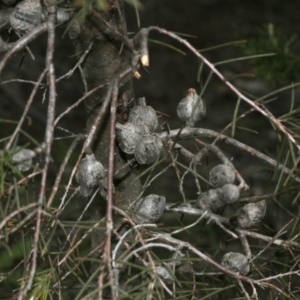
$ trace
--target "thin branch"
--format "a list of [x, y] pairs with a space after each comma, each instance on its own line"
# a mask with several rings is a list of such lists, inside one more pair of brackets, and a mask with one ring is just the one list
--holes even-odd
[[281, 229], [267, 244], [264, 248], [262, 248], [254, 257], [250, 258], [252, 259], [248, 262], [251, 263], [257, 258], [261, 256], [263, 252], [265, 252], [276, 239], [281, 235], [285, 233], [284, 230], [285, 228], [293, 222], [293, 220], [290, 221], [285, 225]]
[[271, 237], [257, 233], [252, 231], [248, 231], [243, 229], [235, 229], [236, 232], [241, 233], [247, 236], [249, 236], [253, 238], [262, 240], [268, 242], [272, 241], [273, 244], [282, 246], [287, 247], [289, 247], [294, 248], [292, 247], [299, 248], [300, 250], [300, 244], [295, 242], [283, 240], [281, 239], [275, 239], [272, 237]]
[[[55, 18], [56, 6], [53, 5], [48, 8], [53, 12], [48, 16], [48, 21], [44, 24], [48, 30], [47, 55], [46, 56], [46, 67], [48, 70], [49, 94], [49, 101], [48, 108], [46, 129], [45, 140], [45, 144], [46, 148], [45, 151], [46, 157], [42, 175], [41, 186], [38, 200], [38, 204], [35, 230], [34, 235], [34, 239], [32, 249], [31, 263], [31, 267], [27, 282], [25, 286], [21, 287], [21, 290], [18, 296], [18, 300], [23, 300], [32, 286], [36, 270], [37, 263], [38, 245], [41, 226], [42, 216], [42, 207], [45, 201], [46, 181], [48, 172], [48, 168], [50, 160], [50, 155], [53, 138], [54, 126], [55, 107], [56, 101], [56, 95], [55, 72], [54, 67], [53, 60], [55, 37]], [[4, 60], [0, 63], [0, 70], [1, 72], [1, 63], [6, 60], [2, 59]]]
[[34, 208], [35, 208], [39, 205], [37, 203], [33, 203], [26, 206], [20, 208], [7, 215], [0, 223], [0, 232], [5, 225], [6, 227], [7, 222], [16, 216], [24, 211]]
[[48, 69], [46, 68], [41, 74], [38, 79], [38, 80], [33, 88], [30, 96], [23, 111], [23, 113], [18, 123], [5, 148], [8, 152], [11, 147], [11, 146], [17, 135], [24, 121], [26, 116], [35, 96], [38, 89]]
[[281, 170], [286, 174], [290, 175], [295, 181], [300, 182], [300, 178], [294, 175], [291, 170], [264, 154], [251, 147], [225, 135], [220, 135], [219, 133], [209, 129], [197, 128], [192, 128], [186, 127], [181, 130], [177, 129], [166, 132], [161, 133], [160, 136], [163, 139], [174, 138], [178, 137], [178, 133], [180, 132], [180, 138], [193, 137], [206, 137], [213, 138], [219, 136], [221, 140], [238, 148], [262, 160], [272, 166]]
[[56, 82], [58, 82], [65, 78], [70, 78], [78, 67], [82, 64], [87, 56], [91, 50], [94, 44], [94, 41], [92, 41], [84, 52], [83, 54], [73, 68], [70, 70], [68, 72], [57, 79], [56, 78]]
[[238, 283], [242, 291], [242, 292], [246, 298], [247, 300], [251, 300], [250, 296], [249, 295], [243, 285], [241, 281], [239, 280], [237, 280]]
[[7, 50], [9, 50], [4, 56], [1, 61], [0, 64], [0, 73], [1, 73], [9, 58], [13, 56], [15, 53], [25, 48], [30, 42], [34, 40], [42, 33], [48, 30], [48, 23], [46, 22], [41, 24], [34, 28], [31, 32], [24, 36], [20, 39], [13, 43], [10, 43]]
[[59, 188], [59, 186], [62, 176], [67, 164], [70, 157], [78, 143], [83, 137], [82, 136], [78, 136], [73, 142], [68, 150], [66, 156], [65, 154], [64, 160], [61, 165], [58, 173], [56, 177], [55, 182], [53, 186], [51, 194], [48, 199], [47, 206], [50, 207], [57, 192]]
[[[115, 146], [115, 134], [116, 112], [117, 102], [118, 98], [119, 86], [119, 80], [114, 80], [112, 87], [112, 99], [110, 115], [110, 131], [109, 150], [108, 163], [107, 186], [107, 197], [106, 220], [106, 240], [103, 252], [103, 265], [107, 264], [107, 266], [109, 273], [109, 278], [111, 289], [111, 293], [114, 300], [116, 299], [116, 292], [114, 289], [114, 281], [111, 262], [112, 261], [111, 254], [111, 236], [113, 228], [113, 219], [112, 215], [113, 199], [113, 180], [114, 168]], [[98, 296], [100, 300], [102, 297], [102, 291], [101, 287], [103, 286], [103, 270], [100, 274], [98, 282], [99, 292]]]

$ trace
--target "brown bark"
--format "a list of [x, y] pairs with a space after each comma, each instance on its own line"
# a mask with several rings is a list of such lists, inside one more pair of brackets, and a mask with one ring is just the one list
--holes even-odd
[[[108, 12], [95, 11], [88, 14], [84, 23], [81, 34], [77, 42], [77, 54], [80, 55], [89, 45], [91, 41], [95, 41], [93, 46], [84, 64], [83, 70], [88, 89], [88, 91], [99, 85], [104, 83], [112, 83], [115, 77], [130, 66], [130, 52], [123, 44], [110, 36], [108, 31], [103, 33], [103, 28], [107, 28], [107, 23], [113, 28], [126, 35], [126, 25], [124, 21], [124, 16], [123, 1], [110, 1]], [[114, 205], [125, 209], [138, 195], [141, 189], [141, 185], [139, 181], [134, 181], [136, 176], [128, 166], [120, 173], [115, 181]], [[109, 133], [109, 116], [110, 112], [108, 111], [101, 125], [93, 144], [92, 149], [97, 159], [107, 168], [108, 164], [109, 142], [110, 138]], [[100, 89], [85, 101], [87, 117], [87, 132], [89, 131], [108, 92], [110, 84], [108, 84], [106, 88]], [[133, 100], [134, 97], [130, 73], [122, 82], [122, 85], [119, 90], [118, 100], [118, 104]], [[98, 221], [105, 216], [106, 202], [99, 196], [94, 201], [93, 207], [91, 209], [91, 219]], [[105, 231], [98, 231], [92, 235], [92, 247], [93, 249], [103, 242], [105, 237]], [[124, 156], [116, 146], [115, 153], [115, 170], [123, 165], [127, 162]], [[115, 228], [121, 218], [115, 215], [114, 220]], [[100, 253], [95, 254], [100, 261]]]

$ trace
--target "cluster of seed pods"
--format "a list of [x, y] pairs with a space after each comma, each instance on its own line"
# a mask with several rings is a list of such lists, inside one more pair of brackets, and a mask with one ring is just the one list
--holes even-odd
[[219, 164], [211, 169], [209, 174], [209, 178], [210, 182], [215, 188], [207, 191], [208, 192], [201, 193], [197, 201], [198, 207], [205, 209], [209, 209], [214, 212], [221, 208], [226, 204], [233, 203], [239, 199], [240, 193], [239, 187], [233, 184], [235, 180], [235, 175], [234, 171], [231, 166], [224, 164]]
[[[163, 148], [163, 144], [159, 136], [156, 132], [158, 128], [158, 118], [155, 110], [150, 106], [146, 105], [146, 98], [139, 98], [136, 106], [131, 109], [128, 117], [128, 121], [124, 124], [116, 123], [116, 137], [119, 148], [128, 155], [133, 155], [137, 163], [141, 165], [147, 165], [152, 164], [157, 161]], [[106, 177], [106, 171], [100, 162], [96, 160], [93, 154], [87, 156], [81, 162], [76, 173], [76, 179], [80, 186], [80, 192], [83, 197], [88, 197], [98, 187], [104, 184]], [[152, 194], [138, 200], [134, 203], [133, 212], [134, 210], [133, 218], [136, 223], [154, 223], [158, 221], [163, 214], [165, 207], [165, 197]], [[189, 89], [187, 96], [180, 101], [177, 110], [177, 114], [180, 119], [186, 122], [186, 126], [193, 126], [195, 122], [200, 120], [206, 115], [205, 105], [202, 99], [196, 93], [195, 89]]]
[[[134, 155], [136, 160], [140, 165], [151, 164], [157, 160], [163, 147], [163, 143], [159, 137], [155, 132], [158, 127], [158, 118], [155, 111], [152, 107], [146, 105], [145, 99], [141, 98], [138, 102], [139, 105], [135, 106], [130, 112], [127, 124], [116, 123], [116, 133], [118, 145], [122, 151], [129, 155]], [[77, 170], [75, 178], [80, 187], [80, 192], [83, 197], [89, 197], [96, 188], [101, 187], [105, 187], [106, 181], [106, 171], [102, 164], [96, 160], [94, 154], [88, 154], [80, 163]], [[152, 194], [138, 200], [134, 202], [132, 218], [135, 222], [140, 224], [145, 223], [156, 223], [161, 217], [165, 208], [165, 197]]]
[[141, 165], [153, 164], [158, 158], [163, 148], [163, 144], [159, 136], [155, 132], [158, 127], [158, 118], [156, 112], [151, 106], [147, 106], [146, 103], [145, 98], [139, 98], [137, 106], [133, 107], [129, 114], [128, 121], [126, 124], [116, 123], [116, 135], [118, 144], [121, 150], [127, 154], [134, 155], [137, 162]]
[[[124, 124], [116, 123], [116, 137], [119, 148], [125, 153], [134, 157], [136, 161], [139, 165], [147, 165], [152, 164], [157, 161], [163, 148], [163, 144], [159, 136], [156, 132], [158, 128], [158, 118], [156, 112], [151, 106], [147, 106], [144, 98], [140, 98], [136, 106], [129, 112], [128, 122]], [[209, 180], [213, 188], [200, 194], [197, 200], [196, 205], [200, 208], [213, 212], [217, 212], [226, 205], [238, 201], [240, 194], [240, 187], [235, 184], [236, 177], [234, 168], [229, 164], [223, 163], [212, 168], [209, 173]], [[88, 155], [81, 162], [75, 177], [80, 186], [82, 195], [88, 197], [96, 187], [102, 184], [106, 179], [106, 171], [100, 162], [97, 162], [94, 155]], [[155, 223], [162, 217], [164, 212], [166, 203], [165, 197], [154, 194], [135, 200], [131, 208], [131, 215], [136, 224]], [[206, 113], [205, 104], [202, 98], [198, 95], [194, 89], [189, 89], [186, 97], [181, 100], [177, 108], [177, 116], [189, 127], [193, 126], [204, 117]], [[259, 202], [246, 204], [235, 212], [230, 218], [230, 222], [238, 228], [250, 228], [260, 223], [264, 216], [266, 211], [266, 202], [264, 200]], [[235, 252], [229, 252], [224, 255], [221, 263], [225, 267], [235, 272], [245, 275], [251, 271], [247, 257], [243, 254]]]
[[[240, 188], [234, 184], [235, 178], [235, 173], [232, 167], [226, 164], [219, 164], [211, 169], [209, 173], [209, 179], [214, 188], [200, 194], [196, 204], [199, 208], [215, 212], [222, 208], [227, 204], [231, 204], [237, 201], [240, 196]], [[266, 212], [266, 201], [264, 200], [259, 202], [246, 204], [235, 212], [230, 218], [231, 224], [239, 228], [243, 228], [244, 229], [253, 227], [261, 222]], [[243, 254], [236, 252], [228, 252], [223, 256], [221, 264], [225, 267], [235, 272], [245, 275], [251, 271], [247, 257]]]

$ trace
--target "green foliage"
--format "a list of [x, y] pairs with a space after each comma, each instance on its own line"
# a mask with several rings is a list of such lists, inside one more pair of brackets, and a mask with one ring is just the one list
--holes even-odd
[[26, 253], [29, 253], [31, 245], [31, 241], [27, 240], [24, 241], [19, 241], [15, 244], [10, 247], [5, 243], [1, 242], [0, 247], [2, 250], [0, 253], [0, 265], [2, 269], [8, 269], [12, 267], [13, 265], [13, 261], [16, 260], [22, 259]]
[[54, 278], [54, 273], [55, 273], [53, 269], [49, 269], [41, 272], [37, 274], [35, 278], [36, 278], [33, 289], [31, 291], [29, 299], [42, 300], [53, 299], [50, 293], [51, 284]]
[[263, 58], [259, 58], [251, 61], [251, 64], [257, 72], [258, 77], [273, 85], [279, 84], [280, 85], [284, 85], [299, 81], [300, 58], [297, 51], [298, 50], [295, 44], [297, 37], [297, 35], [289, 36], [281, 29], [276, 27], [270, 22], [264, 29], [259, 31], [257, 37], [249, 39], [248, 43], [241, 46], [243, 54], [250, 55], [268, 53], [276, 53], [275, 56]]
[[[32, 244], [32, 241], [23, 239], [19, 240], [15, 240], [11, 247], [9, 244], [2, 241], [0, 243], [0, 271], [1, 269], [0, 278], [0, 285], [1, 297], [8, 296], [9, 290], [13, 290], [19, 286], [19, 281], [22, 275], [21, 268], [14, 270], [15, 264], [24, 267], [24, 264], [22, 264], [22, 260], [30, 252], [30, 248]], [[8, 225], [9, 226], [11, 225], [11, 221]]]

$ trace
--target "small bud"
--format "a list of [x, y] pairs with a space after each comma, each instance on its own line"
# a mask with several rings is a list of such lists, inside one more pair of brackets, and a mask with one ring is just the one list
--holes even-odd
[[158, 221], [162, 216], [165, 208], [165, 204], [166, 202], [165, 197], [156, 195], [155, 194], [151, 194], [137, 201], [137, 202], [134, 207], [135, 214], [133, 216], [134, 221], [139, 224], [146, 223], [154, 223]]
[[223, 256], [221, 264], [225, 267], [234, 272], [244, 275], [248, 274], [250, 271], [250, 266], [246, 256], [240, 253], [234, 252], [228, 252]]
[[152, 135], [148, 136], [144, 136], [142, 140], [138, 143], [135, 149], [134, 154], [135, 158], [139, 164], [143, 165], [146, 164], [151, 164], [155, 162], [158, 158], [162, 150], [163, 146], [163, 144], [159, 136], [155, 135]]
[[200, 194], [198, 198], [196, 203], [198, 207], [204, 210], [210, 210], [214, 212], [223, 207], [224, 205], [225, 204], [221, 201], [220, 200], [217, 193], [217, 190], [213, 189], [212, 189]]
[[239, 199], [240, 194], [240, 190], [238, 186], [234, 185], [229, 183], [230, 184], [226, 184], [222, 187], [217, 189], [217, 193], [220, 200], [225, 203], [229, 204], [235, 202]]
[[139, 144], [142, 139], [144, 134], [143, 130], [139, 127], [131, 123], [128, 122], [125, 124], [116, 123], [116, 136], [118, 143], [119, 146], [122, 151], [128, 154], [133, 154], [137, 145]]
[[209, 173], [209, 179], [211, 183], [214, 187], [221, 187], [224, 185], [228, 183], [233, 183], [235, 179], [235, 174], [233, 170], [230, 166], [223, 164], [219, 164], [211, 169]]
[[266, 202], [267, 201], [263, 200], [255, 203], [251, 203], [247, 204], [234, 213], [234, 214], [230, 219], [231, 222], [236, 223], [242, 228], [246, 228], [244, 229], [250, 228], [256, 225], [261, 222], [261, 221], [264, 217], [266, 212]]
[[145, 54], [141, 56], [141, 61], [143, 66], [149, 66], [149, 55]]
[[206, 113], [206, 107], [204, 102], [203, 99], [198, 96], [195, 89], [190, 88], [186, 97], [181, 100], [178, 105], [177, 110], [177, 114], [180, 120], [184, 121], [186, 122], [186, 126], [193, 127], [195, 123], [199, 121], [205, 117]]
[[99, 186], [105, 177], [106, 175], [106, 171], [102, 164], [96, 160], [94, 154], [90, 154], [92, 155], [88, 155], [83, 159], [82, 159], [78, 167], [75, 178], [77, 182], [80, 186], [80, 192], [83, 197], [87, 197], [92, 193], [95, 188]]
[[155, 110], [150, 106], [146, 106], [146, 102], [145, 98], [141, 98], [137, 101], [139, 101], [139, 105], [133, 107], [130, 112], [129, 115], [128, 122], [140, 127], [145, 128], [147, 133], [152, 133], [157, 129], [158, 125], [158, 118]]
[[134, 76], [136, 79], [140, 79], [141, 77], [140, 73], [137, 71], [135, 71], [134, 74]]
[[11, 160], [14, 165], [16, 165], [17, 170], [24, 172], [28, 171], [32, 165], [32, 157], [33, 159], [36, 155], [35, 152], [29, 149], [20, 149], [22, 150], [17, 150], [18, 152], [13, 155], [11, 159]]

